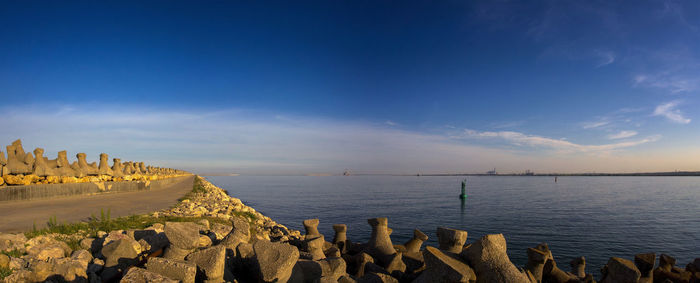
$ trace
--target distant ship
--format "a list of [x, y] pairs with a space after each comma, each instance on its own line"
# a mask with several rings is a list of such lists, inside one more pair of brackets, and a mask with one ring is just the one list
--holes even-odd
[[487, 175], [497, 175], [497, 172], [495, 167], [493, 170], [489, 171], [486, 172]]
[[346, 169], [345, 169], [343, 173], [343, 176], [350, 176], [352, 175], [350, 170]]

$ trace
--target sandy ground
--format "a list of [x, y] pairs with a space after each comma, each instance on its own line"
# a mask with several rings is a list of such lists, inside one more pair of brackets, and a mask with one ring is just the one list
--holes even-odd
[[45, 226], [50, 217], [56, 216], [57, 222], [75, 222], [88, 219], [92, 215], [99, 216], [102, 209], [106, 212], [109, 208], [112, 218], [137, 214], [143, 214], [171, 207], [181, 197], [192, 190], [194, 176], [182, 177], [180, 181], [164, 188], [142, 191], [80, 196], [13, 202], [0, 202], [0, 232], [24, 232], [32, 229], [35, 222], [38, 229]]

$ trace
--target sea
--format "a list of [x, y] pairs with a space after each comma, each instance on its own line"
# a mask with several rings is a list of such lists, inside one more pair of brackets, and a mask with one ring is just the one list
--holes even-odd
[[[412, 237], [415, 228], [430, 236], [427, 245], [437, 246], [436, 227], [445, 227], [468, 231], [467, 244], [487, 234], [501, 233], [506, 237], [508, 257], [519, 267], [527, 263], [526, 249], [542, 243], [548, 244], [558, 265], [568, 272], [570, 260], [582, 256], [586, 258], [586, 272], [599, 276], [600, 270], [612, 256], [633, 260], [635, 254], [651, 252], [672, 255], [682, 267], [700, 255], [700, 177], [634, 177], [560, 176], [555, 183], [554, 177], [536, 176], [267, 176], [209, 176], [208, 180], [263, 214], [290, 228], [303, 231], [303, 219], [320, 218], [319, 230], [329, 242], [334, 236], [332, 224], [347, 224], [348, 238], [355, 242], [366, 242], [372, 233], [366, 219], [386, 216], [392, 231], [391, 237], [394, 244], [403, 244]], [[459, 197], [462, 180], [466, 180], [467, 199], [462, 201]]]

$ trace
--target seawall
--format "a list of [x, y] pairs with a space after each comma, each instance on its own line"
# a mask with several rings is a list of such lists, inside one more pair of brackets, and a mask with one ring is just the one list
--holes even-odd
[[23, 186], [11, 186], [0, 189], [0, 202], [9, 201], [18, 201], [82, 195], [125, 192], [140, 191], [144, 190], [157, 189], [173, 184], [189, 177], [189, 175], [150, 181], [97, 182], [77, 183], [53, 184], [35, 184]]

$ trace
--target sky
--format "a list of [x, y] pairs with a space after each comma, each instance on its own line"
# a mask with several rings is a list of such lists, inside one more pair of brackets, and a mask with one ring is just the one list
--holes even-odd
[[41, 146], [52, 159], [59, 150], [68, 150], [69, 157], [84, 151], [93, 162], [102, 151], [116, 157], [202, 173], [276, 174], [341, 173], [346, 169], [359, 173], [481, 173], [495, 168], [500, 172], [609, 172], [700, 171], [700, 1], [513, 1], [0, 1], [0, 145], [22, 138], [27, 152]]

